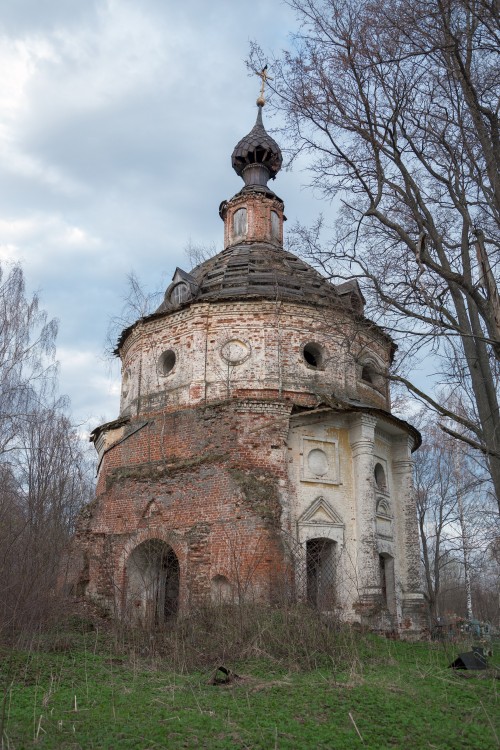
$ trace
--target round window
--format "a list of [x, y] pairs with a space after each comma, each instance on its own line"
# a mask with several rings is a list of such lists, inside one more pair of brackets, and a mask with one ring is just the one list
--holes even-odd
[[176, 361], [176, 356], [174, 351], [170, 349], [166, 351], [160, 356], [159, 363], [159, 372], [163, 375], [167, 375], [171, 373], [175, 365]]
[[323, 351], [322, 347], [318, 344], [314, 342], [311, 342], [304, 345], [302, 353], [305, 362], [311, 367], [321, 369], [323, 366]]

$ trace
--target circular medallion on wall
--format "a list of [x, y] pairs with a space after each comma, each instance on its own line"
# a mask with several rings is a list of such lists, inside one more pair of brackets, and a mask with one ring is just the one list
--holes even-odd
[[308, 453], [307, 460], [309, 469], [311, 473], [319, 477], [326, 475], [329, 469], [328, 459], [326, 454], [323, 450], [315, 448]]
[[223, 343], [220, 349], [220, 353], [223, 360], [228, 364], [235, 366], [243, 363], [251, 356], [251, 347], [249, 343], [242, 340], [234, 338], [235, 339], [230, 339]]

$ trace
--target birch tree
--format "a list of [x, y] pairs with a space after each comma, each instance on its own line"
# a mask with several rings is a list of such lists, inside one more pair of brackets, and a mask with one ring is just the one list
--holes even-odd
[[86, 445], [68, 417], [69, 404], [66, 399], [55, 397], [57, 385], [57, 368], [55, 353], [56, 322], [49, 320], [40, 306], [37, 295], [27, 295], [21, 266], [14, 266], [9, 269], [0, 268], [0, 629], [37, 624], [50, 612], [58, 570], [60, 553], [71, 535], [77, 510], [90, 499], [93, 483], [93, 467], [87, 456]]

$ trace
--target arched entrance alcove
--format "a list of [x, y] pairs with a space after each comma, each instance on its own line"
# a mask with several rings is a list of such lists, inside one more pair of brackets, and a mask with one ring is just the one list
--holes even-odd
[[321, 611], [331, 610], [335, 607], [336, 591], [336, 544], [333, 540], [326, 538], [313, 538], [306, 541], [307, 602]]
[[160, 626], [166, 623], [176, 616], [178, 610], [179, 596], [179, 563], [174, 551], [169, 545], [159, 539], [150, 539], [138, 545], [131, 553], [126, 564], [127, 596], [126, 595], [127, 608], [126, 615], [136, 622], [148, 627]]
[[382, 552], [379, 556], [379, 567], [382, 604], [389, 612], [391, 616], [396, 616], [396, 594], [395, 585], [394, 562], [394, 558], [390, 555]]

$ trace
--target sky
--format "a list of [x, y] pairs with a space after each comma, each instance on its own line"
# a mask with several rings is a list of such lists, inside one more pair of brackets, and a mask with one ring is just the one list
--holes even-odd
[[[219, 203], [239, 191], [242, 183], [229, 166], [232, 148], [254, 125], [259, 82], [244, 66], [252, 39], [270, 53], [282, 50], [296, 25], [293, 11], [276, 0], [3, 0], [0, 15], [0, 262], [21, 261], [29, 290], [39, 292], [42, 307], [59, 322], [57, 355], [60, 363], [60, 391], [71, 398], [73, 416], [85, 430], [118, 417], [120, 363], [105, 356], [106, 333], [112, 318], [120, 313], [127, 288], [127, 275], [133, 271], [148, 289], [166, 288], [177, 266], [189, 270], [184, 248], [190, 243], [222, 249], [223, 226], [218, 214]], [[289, 222], [309, 222], [324, 208], [307, 188], [307, 174], [298, 166], [279, 175], [273, 188], [284, 199]], [[263, 118], [270, 133], [276, 125], [265, 110]]]

